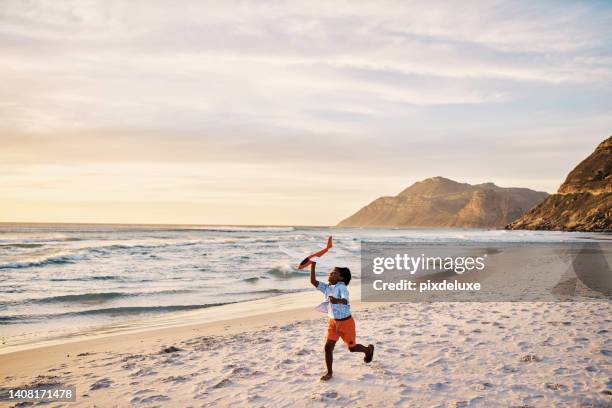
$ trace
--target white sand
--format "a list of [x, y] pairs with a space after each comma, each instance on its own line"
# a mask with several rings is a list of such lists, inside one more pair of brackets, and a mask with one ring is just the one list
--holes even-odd
[[[529, 406], [540, 407], [563, 406], [612, 406], [612, 309], [609, 302], [593, 303], [487, 303], [473, 304], [447, 303], [425, 304], [355, 304], [359, 343], [376, 343], [375, 361], [366, 366], [360, 353], [350, 354], [340, 341], [336, 347], [334, 378], [325, 384], [318, 379], [324, 373], [323, 344], [326, 317], [308, 308], [227, 321], [123, 335], [0, 355], [0, 377], [4, 386], [23, 386], [34, 383], [56, 382], [77, 387], [77, 403], [66, 403], [65, 406], [194, 406], [316, 406], [327, 405], [350, 406]], [[173, 353], [159, 353], [166, 346], [176, 346], [181, 350]]]

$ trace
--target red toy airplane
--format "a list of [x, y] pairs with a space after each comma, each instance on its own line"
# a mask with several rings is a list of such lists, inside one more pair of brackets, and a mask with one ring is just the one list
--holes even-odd
[[329, 236], [327, 242], [327, 246], [321, 250], [308, 256], [299, 264], [298, 269], [303, 269], [311, 265], [312, 263], [311, 258], [317, 258], [323, 256], [333, 245], [332, 240], [332, 236]]

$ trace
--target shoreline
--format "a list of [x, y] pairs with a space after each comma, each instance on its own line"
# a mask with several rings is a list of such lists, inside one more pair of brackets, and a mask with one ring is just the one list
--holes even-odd
[[[327, 316], [315, 309], [316, 304], [312, 301], [320, 300], [322, 295], [317, 291], [281, 295], [252, 301], [235, 303], [197, 311], [175, 313], [170, 316], [156, 316], [156, 319], [144, 319], [145, 327], [133, 327], [114, 332], [104, 332], [96, 328], [91, 334], [79, 333], [68, 336], [0, 349], [0, 378], [4, 379], [30, 375], [35, 372], [47, 371], [55, 365], [73, 363], [76, 356], [103, 353], [139, 353], [148, 352], [153, 348], [170, 347], [177, 343], [187, 341], [195, 336], [218, 336], [238, 334], [291, 323], [297, 321], [313, 320], [321, 321], [321, 325], [326, 324]], [[366, 308], [370, 309], [386, 306], [390, 302], [380, 302], [365, 304], [359, 299], [350, 301], [353, 312], [358, 312]], [[225, 311], [226, 315], [217, 319], [210, 315]], [[358, 297], [360, 291], [355, 289], [353, 297]], [[281, 310], [269, 310], [278, 306]]]
[[[148, 350], [152, 347], [171, 346], [175, 343], [189, 339], [194, 336], [209, 336], [235, 334], [259, 329], [272, 325], [281, 325], [295, 320], [318, 319], [323, 320], [324, 315], [313, 308], [303, 308], [292, 309], [199, 323], [189, 323], [177, 326], [160, 327], [151, 327], [139, 330], [102, 335], [90, 338], [66, 339], [60, 342], [52, 344], [37, 343], [35, 347], [15, 350], [0, 354], [0, 378], [10, 375], [21, 375], [50, 368], [54, 364], [65, 363], [79, 354], [85, 353], [124, 352], [136, 352]], [[356, 302], [351, 306], [357, 310], [361, 309], [361, 302]]]
[[[78, 331], [67, 331], [59, 334], [34, 338], [29, 338], [21, 342], [0, 346], [0, 362], [3, 355], [40, 348], [123, 335], [175, 328], [194, 325], [202, 325], [227, 321], [237, 321], [244, 318], [249, 319], [262, 315], [271, 314], [278, 312], [314, 309], [322, 300], [322, 294], [314, 288], [310, 288], [303, 291], [262, 298], [248, 301], [232, 303], [189, 311], [171, 312], [135, 319], [124, 320], [109, 324], [91, 326]], [[351, 303], [356, 306], [360, 301], [360, 280], [355, 278], [353, 287], [351, 284]]]

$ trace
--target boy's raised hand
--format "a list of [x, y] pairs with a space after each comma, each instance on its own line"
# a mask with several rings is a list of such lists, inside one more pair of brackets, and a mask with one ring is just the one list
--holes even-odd
[[312, 262], [311, 265], [310, 278], [310, 282], [313, 286], [318, 287], [319, 283], [316, 279], [316, 271], [315, 273], [316, 266], [316, 262]]

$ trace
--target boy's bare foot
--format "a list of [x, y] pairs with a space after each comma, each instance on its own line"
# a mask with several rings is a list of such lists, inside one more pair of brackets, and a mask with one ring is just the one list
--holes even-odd
[[366, 363], [370, 363], [372, 361], [374, 353], [374, 345], [370, 344], [368, 346], [368, 351], [365, 356], [364, 358], [364, 362]]
[[320, 378], [321, 381], [326, 381], [332, 378], [332, 374], [333, 373], [329, 372], [327, 373]]

